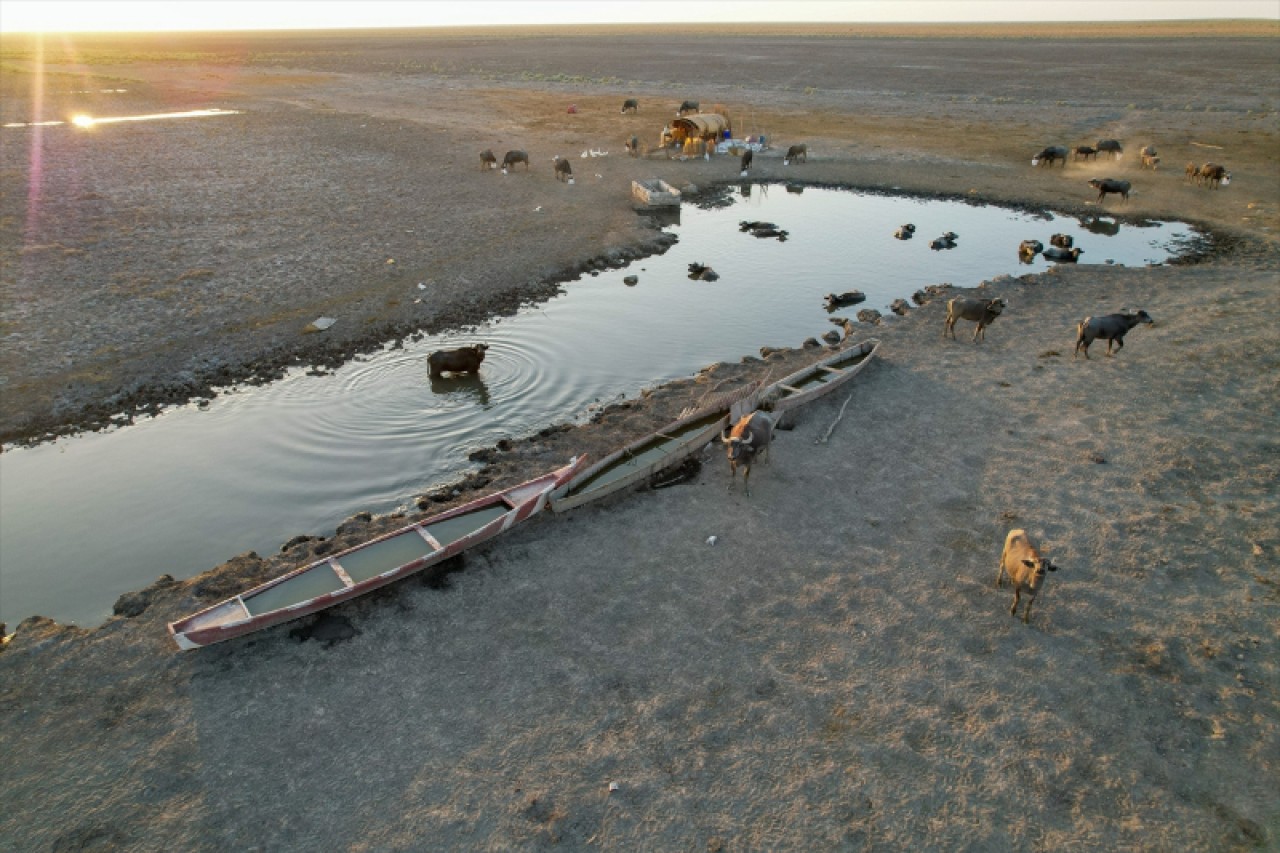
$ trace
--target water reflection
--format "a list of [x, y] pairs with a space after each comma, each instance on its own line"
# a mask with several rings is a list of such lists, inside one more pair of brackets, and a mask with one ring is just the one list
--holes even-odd
[[[469, 453], [555, 424], [587, 418], [596, 406], [695, 372], [715, 361], [736, 361], [765, 347], [792, 347], [833, 327], [823, 296], [862, 290], [868, 307], [890, 314], [892, 302], [941, 281], [968, 288], [996, 276], [1051, 268], [1041, 256], [1027, 266], [1016, 261], [1019, 242], [1065, 232], [1087, 250], [1080, 263], [1142, 264], [1160, 262], [1196, 236], [1181, 222], [1115, 226], [1114, 233], [1093, 233], [1102, 217], [1075, 218], [979, 205], [809, 188], [802, 196], [750, 184], [745, 198], [736, 184], [712, 205], [669, 210], [678, 241], [664, 253], [567, 284], [565, 295], [493, 324], [391, 347], [317, 377], [298, 370], [276, 384], [225, 393], [206, 406], [183, 406], [126, 428], [0, 453], [0, 501], [5, 524], [0, 539], [0, 619], [12, 624], [35, 613], [90, 625], [105, 617], [116, 595], [148, 585], [163, 572], [186, 578], [251, 548], [267, 555], [296, 533], [325, 535], [355, 510], [389, 511], [470, 469]], [[429, 380], [425, 358], [434, 350], [481, 342], [490, 345], [479, 376]], [[790, 234], [786, 243], [741, 231], [744, 220], [767, 222]], [[951, 231], [962, 234], [951, 251], [931, 252], [926, 237]], [[720, 280], [689, 282], [690, 262], [714, 268]], [[921, 239], [896, 240], [893, 231], [904, 221], [917, 225]]]
[[457, 400], [463, 400], [474, 403], [482, 409], [486, 410], [492, 407], [488, 385], [482, 378], [476, 375], [453, 375], [445, 377], [429, 376], [429, 382], [432, 393], [441, 397], [451, 397]]

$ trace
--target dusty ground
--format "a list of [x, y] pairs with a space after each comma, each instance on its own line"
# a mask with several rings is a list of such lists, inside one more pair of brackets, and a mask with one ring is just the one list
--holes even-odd
[[[188, 583], [158, 584], [93, 632], [28, 619], [0, 657], [1, 847], [17, 849], [526, 849], [552, 845], [617, 849], [1226, 849], [1274, 847], [1280, 834], [1277, 473], [1278, 45], [1275, 27], [1192, 38], [1179, 31], [932, 34], [672, 33], [315, 37], [111, 44], [46, 45], [43, 98], [34, 97], [33, 56], [6, 40], [1, 94], [6, 123], [72, 106], [72, 90], [128, 88], [79, 107], [100, 114], [218, 106], [241, 116], [73, 132], [60, 128], [2, 130], [3, 437], [21, 441], [302, 360], [337, 359], [392, 334], [452, 325], [543, 296], [573, 269], [655, 245], [625, 194], [633, 176], [705, 185], [736, 176], [736, 163], [623, 158], [620, 142], [634, 132], [648, 142], [683, 97], [725, 103], [745, 130], [811, 146], [810, 164], [783, 168], [776, 151], [757, 159], [756, 180], [790, 178], [1093, 211], [1086, 179], [1105, 172], [1135, 183], [1126, 215], [1194, 220], [1217, 230], [1222, 252], [1200, 264], [1142, 270], [1083, 267], [988, 287], [1012, 301], [983, 344], [942, 341], [940, 302], [879, 331], [885, 356], [859, 379], [830, 443], [818, 446], [846, 394], [809, 408], [756, 475], [755, 496], [726, 495], [724, 462], [712, 459], [687, 483], [535, 520], [442, 574], [353, 603], [321, 621], [186, 655], [170, 650], [164, 622], [308, 558], [314, 541], [268, 559], [246, 554]], [[790, 351], [761, 364], [719, 365], [573, 430], [521, 438], [471, 485], [524, 479], [584, 449], [600, 452], [662, 423], [690, 399], [810, 356]], [[1061, 565], [1025, 628], [990, 581], [1008, 527], [1027, 526]], [[1028, 157], [1046, 144], [1080, 145], [1108, 135], [1161, 148], [1164, 169], [1143, 174], [1134, 162], [1032, 170]], [[1071, 360], [1074, 322], [1127, 305], [1146, 307], [1159, 323], [1134, 332], [1120, 357]], [[478, 149], [528, 148], [535, 168], [508, 176], [474, 170]], [[550, 156], [608, 149], [571, 188], [552, 179]], [[1184, 184], [1182, 164], [1224, 161], [1235, 177], [1221, 192]], [[355, 520], [334, 537], [340, 547], [404, 519]], [[340, 318], [324, 336], [300, 333], [319, 314]], [[616, 112], [624, 96], [641, 99], [638, 116]]]

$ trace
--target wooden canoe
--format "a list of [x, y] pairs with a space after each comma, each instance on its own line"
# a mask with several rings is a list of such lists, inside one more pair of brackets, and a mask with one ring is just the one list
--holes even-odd
[[550, 506], [554, 512], [561, 512], [619, 491], [635, 484], [686, 459], [718, 436], [728, 426], [729, 414], [721, 408], [711, 411], [704, 409], [669, 424], [656, 432], [629, 444], [579, 473], [551, 493]]
[[857, 375], [874, 356], [880, 344], [879, 340], [873, 338], [843, 349], [770, 385], [761, 392], [762, 407], [773, 413], [778, 414], [808, 403], [832, 391]]
[[574, 457], [568, 465], [527, 482], [485, 496], [381, 536], [288, 573], [168, 625], [168, 631], [180, 649], [192, 649], [231, 639], [326, 609], [393, 582], [456, 555], [511, 528], [543, 509], [551, 492], [566, 483], [586, 466], [586, 457]]

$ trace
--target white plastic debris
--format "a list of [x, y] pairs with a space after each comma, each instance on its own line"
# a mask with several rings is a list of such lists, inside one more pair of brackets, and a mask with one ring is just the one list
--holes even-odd
[[534, 209], [534, 212], [538, 212], [542, 211], [543, 207], [540, 205]]
[[618, 791], [620, 786], [617, 782], [611, 781], [608, 786], [608, 790], [612, 793]]
[[304, 331], [323, 331], [328, 329], [336, 323], [336, 319], [329, 317], [320, 317], [308, 324]]
[[425, 290], [426, 286], [424, 282], [419, 282], [417, 286], [419, 290]]
[[713, 546], [717, 543], [718, 537], [714, 535], [710, 535], [706, 540], [706, 544]]

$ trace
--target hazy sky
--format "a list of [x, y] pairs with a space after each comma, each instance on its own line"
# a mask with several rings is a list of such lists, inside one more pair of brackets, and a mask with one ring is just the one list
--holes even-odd
[[1017, 0], [691, 0], [473, 0], [185, 0], [0, 0], [0, 30], [14, 32], [278, 29], [524, 24], [688, 22], [803, 22], [1089, 21], [1206, 18], [1263, 18], [1280, 20], [1280, 0], [1057, 0], [1053, 3]]

